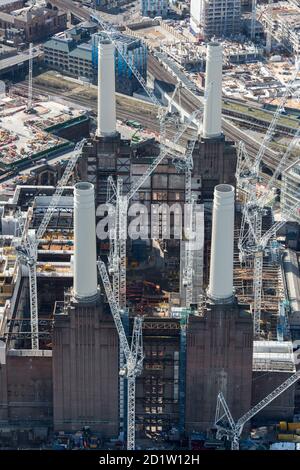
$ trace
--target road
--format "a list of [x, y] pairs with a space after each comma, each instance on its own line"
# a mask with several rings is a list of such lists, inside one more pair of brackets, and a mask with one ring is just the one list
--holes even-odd
[[[19, 53], [16, 55], [0, 60], [0, 73], [5, 71], [5, 70], [10, 68], [21, 64], [29, 60], [29, 54], [27, 53]], [[33, 59], [37, 58], [43, 55], [43, 51], [37, 51], [33, 53]]]

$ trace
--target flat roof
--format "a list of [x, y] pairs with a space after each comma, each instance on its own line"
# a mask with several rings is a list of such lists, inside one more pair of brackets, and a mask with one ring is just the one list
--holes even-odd
[[253, 346], [253, 371], [291, 372], [295, 372], [295, 367], [292, 342], [288, 341], [254, 341]]

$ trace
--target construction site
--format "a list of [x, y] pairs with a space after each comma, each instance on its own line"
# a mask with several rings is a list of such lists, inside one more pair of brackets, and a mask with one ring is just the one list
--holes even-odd
[[[259, 151], [249, 154], [242, 139], [232, 140], [223, 134], [224, 107], [223, 46], [215, 40], [202, 47], [205, 66], [203, 104], [188, 115], [181, 116], [175, 101], [179, 88], [188, 86], [178, 80], [167, 106], [163, 104], [129, 60], [132, 71], [157, 112], [159, 133], [132, 120], [126, 125], [117, 120], [115, 85], [115, 48], [121, 47], [112, 34], [98, 42], [97, 112], [95, 118], [84, 108], [73, 109], [61, 100], [46, 100], [34, 94], [29, 62], [28, 94], [4, 96], [0, 110], [0, 166], [7, 185], [0, 188], [0, 446], [7, 448], [44, 445], [51, 449], [92, 448], [117, 449], [266, 449], [283, 441], [300, 446], [300, 376], [295, 345], [300, 340], [299, 203], [299, 157], [297, 153], [300, 129], [297, 124], [278, 151], [268, 149], [288, 100], [293, 100], [298, 69], [283, 86], [277, 107], [259, 141]], [[8, 174], [29, 161], [42, 163], [12, 185]], [[108, 26], [97, 17], [104, 32]]]

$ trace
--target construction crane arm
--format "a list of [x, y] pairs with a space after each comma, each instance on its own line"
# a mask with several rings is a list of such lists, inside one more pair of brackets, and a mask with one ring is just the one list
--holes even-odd
[[226, 401], [222, 392], [219, 392], [217, 399], [217, 405], [215, 421], [215, 426], [218, 427], [218, 425], [223, 419], [226, 415], [228, 422], [231, 429], [232, 431], [235, 427], [235, 423], [232, 416]]
[[239, 434], [241, 434], [244, 425], [250, 420], [258, 413], [267, 406], [274, 400], [278, 397], [290, 387], [299, 380], [300, 376], [300, 371], [298, 371], [291, 376], [266, 397], [262, 400], [250, 410], [246, 413], [237, 421], [236, 426], [239, 430]]
[[144, 357], [143, 352], [142, 329], [143, 317], [137, 315], [134, 319], [133, 331], [132, 332], [131, 351], [131, 355], [133, 362], [133, 368], [136, 373], [140, 373], [142, 369], [142, 365]]
[[271, 190], [276, 180], [285, 168], [286, 164], [291, 153], [298, 143], [298, 142], [300, 135], [300, 126], [299, 126], [292, 140], [290, 141], [288, 146], [280, 161], [267, 185], [266, 191], [267, 191], [258, 201], [258, 205], [263, 208], [266, 203], [267, 203], [269, 190], [270, 191]]
[[297, 77], [299, 69], [298, 63], [296, 63], [295, 71], [291, 79], [286, 87], [285, 92], [280, 101], [280, 103], [275, 112], [269, 127], [265, 135], [254, 163], [255, 172], [258, 173], [261, 162], [267, 148], [267, 144], [271, 139], [275, 130], [276, 125], [280, 115], [284, 108], [284, 106], [288, 97], [291, 93], [293, 89], [294, 83]]
[[37, 243], [43, 236], [51, 219], [51, 218], [57, 207], [61, 196], [75, 166], [81, 154], [83, 146], [86, 142], [86, 139], [82, 139], [81, 141], [76, 144], [72, 157], [69, 159], [63, 175], [59, 181], [57, 185], [56, 189], [52, 197], [49, 205], [45, 213], [41, 223], [37, 231], [36, 236]]
[[99, 260], [97, 263], [98, 268], [103, 284], [106, 294], [111, 310], [115, 324], [119, 337], [121, 347], [125, 353], [126, 362], [131, 359], [131, 351], [129, 347], [126, 335], [116, 300], [112, 291], [111, 286], [107, 272], [105, 264], [103, 261]]
[[[155, 159], [145, 172], [132, 186], [130, 190], [127, 195], [128, 202], [135, 194], [162, 161], [169, 153], [168, 149], [164, 149]], [[179, 131], [178, 131], [173, 140], [173, 143], [176, 144], [180, 139], [187, 129], [192, 122], [197, 119], [202, 112], [202, 108], [193, 112], [190, 116], [188, 120]]]

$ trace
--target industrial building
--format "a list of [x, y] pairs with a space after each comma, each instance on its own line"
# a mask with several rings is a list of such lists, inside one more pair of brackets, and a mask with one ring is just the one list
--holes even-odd
[[[97, 50], [99, 41], [103, 35], [96, 33], [97, 29], [94, 23], [86, 22], [53, 37], [44, 43], [44, 61], [49, 67], [74, 77], [88, 79], [90, 82], [97, 83]], [[118, 34], [113, 36], [120, 46], [124, 54], [128, 55], [133, 64], [145, 80], [147, 73], [147, 50], [142, 41], [123, 34]], [[140, 86], [139, 82], [134, 76], [121, 54], [116, 50], [115, 54], [116, 90], [118, 92], [132, 95]]]
[[192, 33], [203, 39], [209, 39], [215, 36], [220, 37], [232, 36], [240, 32], [241, 24], [241, 1], [239, 0], [230, 1], [210, 0], [191, 0], [191, 17], [190, 24]]
[[[128, 439], [133, 434], [137, 439], [154, 438], [160, 433], [167, 441], [172, 433], [177, 446], [182, 438], [201, 432], [206, 440], [216, 432], [216, 405], [223, 396], [235, 422], [291, 375], [294, 384], [298, 380], [291, 341], [299, 332], [298, 304], [294, 294], [298, 286], [294, 266], [299, 268], [298, 258], [289, 247], [282, 258], [276, 255], [275, 248], [263, 255], [261, 333], [260, 338], [254, 337], [253, 297], [253, 259], [243, 264], [239, 259], [239, 232], [242, 217], [243, 195], [236, 185], [235, 175], [237, 160], [235, 144], [226, 139], [222, 131], [222, 46], [215, 41], [208, 43], [206, 53], [205, 98], [197, 127], [187, 125], [186, 133], [177, 139], [178, 128], [184, 126], [171, 111], [172, 120], [168, 122], [165, 152], [153, 138], [133, 145], [131, 139], [123, 139], [117, 129], [115, 69], [120, 65], [115, 56], [115, 36], [104, 38], [101, 34], [91, 39], [92, 62], [97, 66], [98, 88], [96, 132], [76, 145], [63, 173], [64, 186], [43, 186], [42, 182], [55, 183], [60, 175], [56, 165], [44, 165], [26, 180], [33, 185], [20, 185], [1, 202], [0, 272], [0, 438], [12, 442], [47, 440], [55, 431], [71, 435], [88, 426], [107, 443], [109, 439]], [[203, 240], [195, 249], [188, 238], [163, 237], [164, 213], [159, 206], [163, 203], [169, 207], [178, 204], [182, 211], [182, 218], [187, 217], [187, 205], [196, 205], [199, 224], [196, 228]], [[124, 205], [139, 202], [151, 212], [150, 224], [158, 217], [158, 233], [143, 240], [122, 239]], [[285, 386], [256, 418], [263, 423], [292, 419], [299, 400], [299, 388]], [[96, 240], [96, 224], [107, 215], [98, 211], [98, 206], [112, 200], [117, 208], [115, 234], [109, 233], [110, 241]], [[262, 232], [266, 233], [273, 221], [269, 209], [262, 217]], [[51, 123], [52, 132], [68, 132], [63, 120]], [[184, 164], [184, 158], [192, 158], [192, 168]], [[134, 359], [140, 355], [144, 356], [142, 367]], [[73, 142], [77, 130], [70, 125]], [[131, 220], [126, 207], [125, 224]], [[169, 225], [175, 229], [174, 213]], [[154, 204], [159, 213], [150, 211]], [[189, 227], [194, 229], [192, 216]]]

